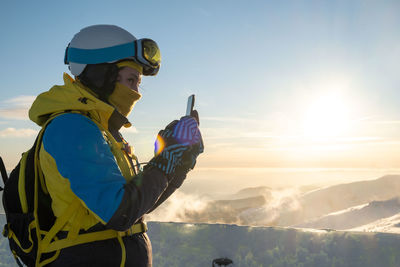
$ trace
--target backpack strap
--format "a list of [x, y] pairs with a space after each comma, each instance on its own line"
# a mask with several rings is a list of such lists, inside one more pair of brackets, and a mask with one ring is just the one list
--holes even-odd
[[46, 251], [47, 248], [51, 241], [56, 235], [65, 225], [67, 223], [68, 219], [72, 217], [73, 214], [77, 209], [80, 205], [80, 201], [77, 197], [69, 206], [66, 210], [62, 215], [62, 216], [58, 217], [55, 223], [51, 229], [46, 233], [45, 237], [41, 240], [39, 248], [40, 251]]
[[20, 178], [18, 182], [18, 191], [21, 204], [21, 206], [23, 213], [27, 213], [28, 211], [28, 205], [25, 192], [25, 172], [27, 160], [27, 157], [29, 152], [26, 152], [22, 154], [20, 170], [19, 171], [19, 176]]
[[35, 266], [43, 266], [55, 260], [59, 255], [60, 251], [57, 251], [52, 257], [41, 262], [41, 258], [42, 252], [41, 253], [42, 241], [42, 233], [39, 222], [38, 217], [38, 198], [39, 182], [42, 191], [48, 194], [47, 189], [45, 185], [43, 173], [40, 167], [39, 154], [40, 149], [44, 132], [49, 123], [55, 118], [63, 113], [60, 113], [50, 117], [42, 127], [39, 133], [35, 144], [34, 159], [34, 178], [35, 176], [34, 183], [34, 217], [36, 218], [34, 221], [36, 229], [36, 235], [38, 246], [36, 259]]

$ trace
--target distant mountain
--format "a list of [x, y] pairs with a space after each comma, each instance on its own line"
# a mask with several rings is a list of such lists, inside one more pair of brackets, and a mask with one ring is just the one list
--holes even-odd
[[326, 188], [313, 191], [300, 196], [298, 200], [298, 209], [293, 210], [283, 211], [277, 219], [273, 223], [277, 225], [285, 226], [296, 225], [310, 220], [319, 218], [330, 213], [339, 211], [360, 205], [367, 204], [374, 201], [382, 201], [394, 198], [400, 196], [400, 175], [388, 175], [378, 179], [369, 181], [363, 181], [337, 185]]
[[355, 182], [347, 184], [343, 184], [329, 187], [324, 189], [317, 190], [306, 194], [302, 197], [302, 202], [304, 207], [312, 207], [312, 209], [305, 210], [307, 217], [312, 216], [316, 216], [345, 209], [350, 207], [367, 203], [374, 201], [381, 201], [390, 199], [395, 197], [400, 196], [400, 175], [387, 175], [375, 180]]
[[327, 228], [339, 230], [343, 230], [350, 229], [370, 224], [371, 227], [378, 220], [396, 215], [396, 214], [400, 213], [400, 198], [394, 198], [389, 200], [383, 201], [374, 201], [368, 204], [359, 206], [342, 211], [331, 214], [325, 215], [320, 218], [316, 219], [296, 225], [296, 227], [305, 228], [311, 228], [316, 229]]
[[[195, 199], [190, 201], [200, 201], [203, 205], [192, 205], [184, 199], [188, 196], [183, 196], [181, 201], [178, 196], [174, 195], [173, 200], [169, 200], [149, 216], [151, 220], [165, 221], [165, 214], [169, 214], [168, 221], [199, 223], [233, 223], [242, 225], [265, 226], [307, 226], [306, 222], [318, 228], [346, 229], [361, 226], [376, 220], [391, 216], [398, 212], [397, 208], [387, 203], [396, 203], [391, 201], [382, 204], [387, 208], [377, 207], [375, 212], [371, 210], [381, 202], [400, 197], [400, 175], [388, 175], [378, 179], [337, 185], [302, 193], [298, 190], [286, 189], [276, 190], [266, 187], [245, 188], [235, 194], [227, 196], [222, 200], [202, 199]], [[342, 212], [348, 209], [354, 209], [361, 205], [369, 206], [359, 212], [358, 220], [353, 220], [344, 224], [346, 216], [351, 217], [356, 211], [338, 216], [331, 213]], [[176, 203], [181, 203], [178, 207]]]
[[263, 186], [259, 186], [261, 187], [257, 187], [245, 188], [230, 196], [231, 199], [240, 199], [254, 197], [258, 196], [262, 196], [266, 199], [270, 199], [272, 195], [273, 189]]

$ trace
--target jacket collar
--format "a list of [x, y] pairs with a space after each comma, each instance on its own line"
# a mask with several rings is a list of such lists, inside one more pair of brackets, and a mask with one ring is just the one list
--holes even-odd
[[108, 103], [106, 103], [98, 98], [91, 90], [82, 84], [78, 81], [73, 80], [68, 74], [63, 74], [68, 76], [70, 81], [77, 86], [93, 95], [94, 96], [93, 100], [97, 102], [96, 106], [101, 107], [97, 110], [99, 121], [97, 122], [101, 123], [104, 128], [109, 130], [114, 136], [122, 127], [122, 126], [130, 128], [131, 124], [128, 119], [119, 112], [112, 106]]
[[92, 93], [90, 89], [81, 84], [79, 81], [75, 81], [72, 77], [65, 73], [64, 74], [64, 85], [59, 86], [59, 85], [54, 86], [48, 91], [41, 94], [37, 97], [29, 111], [29, 116], [32, 121], [41, 126], [47, 121], [49, 117], [55, 114], [64, 113], [70, 111], [80, 112], [89, 116], [93, 120], [104, 128], [112, 132], [118, 132], [122, 126], [126, 127], [130, 127], [131, 123], [111, 105], [100, 100]]

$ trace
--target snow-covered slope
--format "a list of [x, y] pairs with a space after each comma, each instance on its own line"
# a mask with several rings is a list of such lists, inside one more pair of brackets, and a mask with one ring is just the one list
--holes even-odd
[[383, 201], [400, 196], [400, 175], [388, 175], [378, 179], [369, 181], [363, 181], [333, 186], [323, 189], [318, 190], [305, 194], [301, 199], [303, 209], [302, 210], [302, 218], [311, 218], [342, 210], [351, 207], [375, 201]]
[[352, 231], [373, 232], [380, 232], [391, 233], [400, 234], [400, 213], [397, 214], [386, 218], [380, 219], [378, 220], [368, 224], [353, 228], [348, 230]]
[[376, 224], [378, 220], [384, 219], [395, 215], [400, 213], [400, 198], [394, 198], [389, 200], [383, 201], [374, 201], [368, 204], [354, 207], [347, 209], [343, 211], [332, 213], [313, 220], [296, 225], [296, 227], [301, 227], [318, 229], [325, 228], [340, 230], [343, 230], [355, 228], [366, 225], [370, 225], [369, 229], [379, 229], [371, 226]]

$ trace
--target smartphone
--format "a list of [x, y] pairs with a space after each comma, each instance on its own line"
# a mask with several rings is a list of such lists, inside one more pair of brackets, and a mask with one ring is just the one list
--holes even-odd
[[193, 94], [188, 97], [186, 112], [186, 116], [191, 116], [194, 106], [195, 100], [195, 95]]

